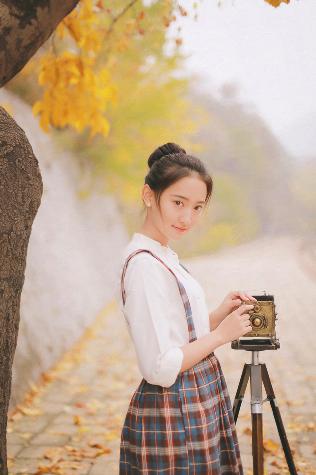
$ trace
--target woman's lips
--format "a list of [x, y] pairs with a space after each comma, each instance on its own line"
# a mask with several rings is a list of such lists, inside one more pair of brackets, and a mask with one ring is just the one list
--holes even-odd
[[187, 228], [181, 228], [174, 226], [172, 226], [180, 232], [184, 232], [187, 231]]

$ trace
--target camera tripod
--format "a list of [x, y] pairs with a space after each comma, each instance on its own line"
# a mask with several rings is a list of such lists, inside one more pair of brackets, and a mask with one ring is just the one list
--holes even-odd
[[[275, 396], [267, 369], [265, 364], [259, 362], [259, 350], [251, 350], [252, 354], [252, 360], [251, 364], [245, 364], [242, 373], [237, 390], [233, 405], [233, 411], [235, 423], [236, 423], [249, 378], [250, 377], [251, 406], [252, 426], [252, 444], [253, 466], [253, 475], [264, 475], [263, 438], [263, 427], [262, 423], [263, 409], [263, 402], [268, 400], [271, 406], [283, 449], [289, 470], [290, 475], [297, 475], [297, 473], [279, 409], [276, 401]], [[267, 397], [265, 400], [262, 400], [262, 382], [264, 385]]]

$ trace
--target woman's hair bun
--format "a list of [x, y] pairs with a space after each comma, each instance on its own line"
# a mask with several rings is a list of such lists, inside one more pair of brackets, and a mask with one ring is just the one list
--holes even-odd
[[150, 167], [157, 161], [161, 158], [168, 155], [173, 154], [182, 153], [186, 154], [186, 151], [178, 145], [174, 143], [167, 143], [159, 147], [149, 156], [148, 161], [148, 166]]

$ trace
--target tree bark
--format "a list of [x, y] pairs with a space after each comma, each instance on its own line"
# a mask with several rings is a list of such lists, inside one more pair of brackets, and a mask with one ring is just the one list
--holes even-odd
[[70, 13], [80, 0], [0, 0], [0, 87], [6, 83], [21, 70], [26, 63], [49, 37], [63, 18]]
[[32, 148], [24, 132], [2, 107], [0, 107], [0, 243], [0, 475], [7, 475], [6, 437], [7, 417], [11, 387], [12, 367], [18, 333], [20, 314], [20, 298], [23, 285], [26, 262], [27, 250], [32, 224], [40, 204], [43, 188], [41, 176], [37, 160], [33, 153]]
[[[38, 162], [33, 153], [32, 148], [24, 132], [1, 106], [0, 109], [0, 475], [8, 475], [6, 441], [7, 415], [11, 391], [12, 367], [16, 347], [20, 317], [20, 300], [26, 263], [27, 250], [32, 224], [40, 204], [43, 188]], [[7, 83], [12, 77], [16, 75], [49, 37], [59, 23], [77, 4], [79, 0], [0, 0], [0, 87]]]

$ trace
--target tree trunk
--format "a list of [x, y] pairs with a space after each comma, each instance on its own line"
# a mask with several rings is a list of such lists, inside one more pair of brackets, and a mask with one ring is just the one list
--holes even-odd
[[40, 204], [43, 187], [38, 163], [31, 146], [24, 132], [9, 115], [4, 109], [0, 107], [0, 247], [0, 471], [1, 475], [7, 475], [6, 438], [7, 416], [11, 387], [12, 365], [16, 346], [20, 315], [20, 298], [23, 285], [26, 262], [27, 250], [32, 224]]
[[0, 87], [6, 83], [14, 76], [18, 73], [39, 48], [49, 37], [63, 18], [70, 13], [80, 0], [0, 0]]
[[[33, 153], [31, 146], [23, 131], [9, 115], [0, 106], [0, 475], [7, 475], [6, 433], [7, 423], [7, 415], [11, 390], [12, 368], [18, 333], [20, 314], [20, 300], [24, 279], [27, 250], [32, 224], [40, 204], [42, 193], [42, 181], [37, 160]], [[49, 37], [59, 23], [77, 4], [79, 0], [0, 0], [0, 87], [7, 83], [12, 77], [16, 75]]]

